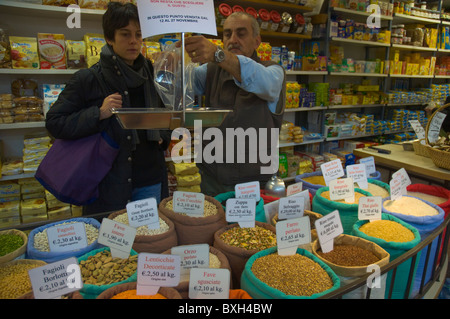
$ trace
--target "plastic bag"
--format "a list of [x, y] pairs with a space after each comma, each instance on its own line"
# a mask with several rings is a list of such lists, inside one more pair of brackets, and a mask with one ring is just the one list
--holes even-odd
[[183, 104], [183, 95], [185, 99], [185, 107], [189, 107], [194, 103], [195, 97], [193, 83], [194, 69], [199, 65], [191, 62], [189, 58], [185, 58], [184, 69], [184, 74], [185, 92], [183, 92], [182, 80], [183, 76], [182, 53], [180, 48], [176, 47], [176, 41], [160, 53], [154, 56], [154, 74], [155, 84], [157, 91], [167, 108], [177, 111], [182, 110]]

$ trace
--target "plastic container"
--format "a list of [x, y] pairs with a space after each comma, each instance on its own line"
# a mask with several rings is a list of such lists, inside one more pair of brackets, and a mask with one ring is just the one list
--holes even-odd
[[245, 12], [251, 15], [256, 19], [258, 18], [258, 13], [256, 9], [252, 7], [247, 7], [245, 10]]
[[261, 8], [258, 12], [258, 20], [260, 27], [261, 30], [268, 30], [269, 26], [270, 18], [271, 20], [270, 14], [268, 10]]
[[275, 32], [278, 31], [278, 28], [281, 22], [281, 16], [279, 12], [275, 10], [271, 10], [273, 11], [270, 11], [270, 20], [268, 30], [271, 31]]
[[281, 15], [281, 21], [278, 27], [278, 32], [282, 32], [285, 33], [289, 32], [290, 29], [293, 22], [293, 19], [291, 15], [287, 12], [283, 12]]
[[245, 12], [245, 11], [242, 6], [238, 5], [234, 5], [232, 8], [232, 12], [234, 13], [235, 12]]
[[304, 30], [305, 26], [305, 20], [302, 14], [296, 14], [294, 17], [293, 22], [290, 29], [290, 33], [293, 33], [302, 34]]
[[218, 7], [216, 11], [216, 17], [217, 25], [222, 26], [223, 26], [226, 19], [229, 15], [233, 12], [231, 6], [225, 3], [221, 3]]

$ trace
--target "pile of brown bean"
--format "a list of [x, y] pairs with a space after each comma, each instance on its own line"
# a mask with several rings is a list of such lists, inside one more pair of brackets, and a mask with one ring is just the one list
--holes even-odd
[[288, 295], [301, 296], [310, 296], [314, 294], [322, 292], [333, 287], [333, 282], [328, 274], [319, 264], [307, 257], [298, 254], [286, 256], [279, 255], [276, 253], [257, 258], [254, 262], [251, 269], [254, 275], [260, 280], [270, 286]]
[[276, 234], [269, 230], [262, 227], [256, 225], [255, 227], [242, 228], [238, 226], [239, 227], [234, 227], [222, 233], [219, 237], [228, 245], [246, 249], [249, 250], [261, 250], [266, 249], [272, 247], [276, 245]]
[[126, 259], [112, 257], [110, 251], [104, 250], [94, 255], [90, 256], [85, 260], [81, 260], [79, 264], [84, 284], [105, 285], [122, 281], [127, 279], [135, 273], [137, 269], [137, 259], [138, 255], [133, 255]]
[[[215, 215], [218, 213], [218, 210], [216, 205], [212, 203], [207, 200], [205, 200], [204, 203], [204, 213], [203, 217]], [[166, 206], [165, 207], [170, 210], [173, 210], [173, 200], [171, 199], [166, 202]], [[179, 214], [186, 215], [185, 213], [181, 213]]]
[[11, 264], [6, 266], [0, 267], [0, 299], [15, 299], [25, 294], [32, 290], [32, 288], [28, 273], [28, 270], [38, 267], [43, 265], [36, 263], [17, 263], [15, 264]]
[[337, 265], [344, 266], [366, 266], [378, 262], [380, 259], [372, 252], [364, 248], [353, 245], [347, 245], [343, 244], [341, 245], [335, 245], [332, 251], [325, 253], [320, 250], [317, 251], [317, 254], [328, 261]]

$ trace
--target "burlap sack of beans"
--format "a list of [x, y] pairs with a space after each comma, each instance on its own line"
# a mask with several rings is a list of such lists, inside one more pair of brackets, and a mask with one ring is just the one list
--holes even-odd
[[219, 229], [227, 225], [225, 217], [225, 212], [221, 204], [211, 196], [205, 195], [205, 201], [212, 203], [217, 207], [217, 213], [213, 215], [201, 217], [193, 217], [183, 214], [177, 213], [170, 209], [166, 208], [166, 203], [173, 199], [173, 195], [162, 200], [159, 206], [160, 213], [166, 216], [174, 223], [179, 245], [201, 244], [205, 243], [212, 246], [214, 239], [214, 233]]
[[[219, 260], [220, 264], [220, 269], [228, 269], [230, 272], [231, 275], [231, 268], [227, 258], [222, 252], [215, 248], [211, 246], [209, 246], [209, 252], [217, 256]], [[180, 281], [179, 285], [173, 288], [175, 289], [180, 293], [183, 299], [188, 299], [189, 297], [189, 280], [182, 280], [184, 281]], [[168, 250], [164, 252], [162, 253], [164, 254], [171, 254], [171, 249]], [[232, 285], [230, 279], [230, 289]]]
[[[161, 253], [166, 250], [178, 244], [177, 234], [176, 232], [174, 223], [167, 217], [159, 213], [159, 217], [166, 222], [169, 227], [168, 231], [160, 234], [150, 235], [136, 235], [132, 248], [139, 253]], [[126, 209], [111, 213], [108, 217], [109, 219], [113, 219], [119, 215], [126, 213]]]
[[[82, 295], [77, 291], [73, 292], [63, 296], [61, 296], [61, 299], [84, 299]], [[34, 294], [33, 292], [30, 292], [23, 295], [16, 299], [35, 299]]]
[[[213, 246], [223, 253], [227, 258], [231, 268], [231, 277], [232, 285], [234, 289], [240, 288], [240, 279], [246, 263], [251, 256], [260, 250], [254, 249], [251, 250], [238, 247], [232, 246], [226, 243], [220, 238], [221, 234], [227, 231], [232, 228], [236, 227], [240, 227], [238, 223], [233, 223], [235, 224], [230, 224], [222, 228], [215, 232], [214, 237], [214, 242]], [[259, 226], [266, 229], [271, 231], [276, 235], [276, 230], [274, 226], [266, 223], [255, 221], [255, 226]]]
[[[122, 292], [130, 290], [134, 290], [137, 289], [137, 282], [127, 282], [129, 283], [125, 283], [114, 286], [106, 290], [99, 295], [96, 299], [110, 299], [116, 295]], [[160, 287], [158, 291], [158, 293], [167, 298], [168, 299], [182, 299], [180, 293], [179, 295], [178, 291], [173, 288], [169, 287]]]

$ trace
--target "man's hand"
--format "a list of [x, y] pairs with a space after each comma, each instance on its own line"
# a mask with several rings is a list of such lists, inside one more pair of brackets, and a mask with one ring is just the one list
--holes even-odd
[[108, 118], [112, 116], [112, 109], [115, 108], [121, 108], [122, 106], [122, 97], [119, 93], [115, 93], [110, 95], [105, 98], [101, 107], [100, 108], [100, 120], [102, 120]]

